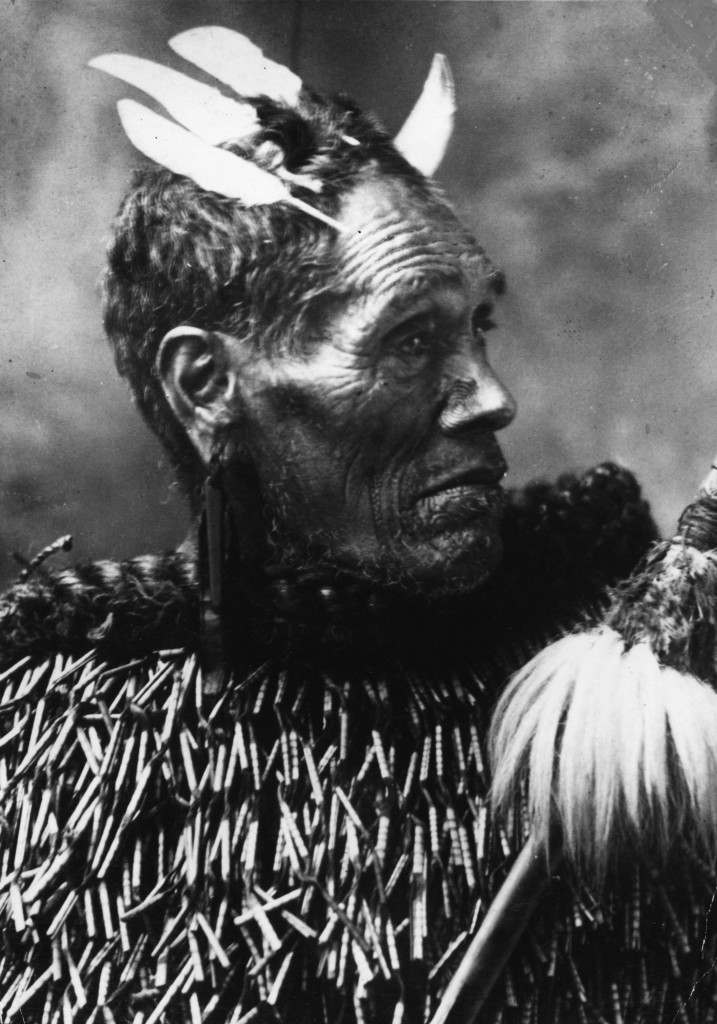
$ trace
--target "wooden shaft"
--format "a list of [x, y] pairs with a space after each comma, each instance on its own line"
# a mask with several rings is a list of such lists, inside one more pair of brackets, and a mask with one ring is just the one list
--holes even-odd
[[446, 991], [432, 1019], [430, 1024], [474, 1024], [483, 1005], [530, 920], [534, 911], [550, 882], [552, 872], [560, 859], [562, 852], [560, 839], [550, 843], [549, 857], [544, 846], [531, 837], [526, 843], [500, 889], [493, 900], [481, 925], [469, 946]]

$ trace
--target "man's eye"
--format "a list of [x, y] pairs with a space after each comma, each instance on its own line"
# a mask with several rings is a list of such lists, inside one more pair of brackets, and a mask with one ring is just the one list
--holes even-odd
[[416, 333], [405, 337], [397, 342], [395, 349], [399, 356], [407, 360], [422, 360], [428, 357], [431, 352], [431, 340], [427, 335]]
[[435, 318], [422, 315], [403, 322], [383, 339], [382, 348], [383, 359], [391, 364], [393, 373], [405, 376], [423, 373], [445, 351], [449, 333]]

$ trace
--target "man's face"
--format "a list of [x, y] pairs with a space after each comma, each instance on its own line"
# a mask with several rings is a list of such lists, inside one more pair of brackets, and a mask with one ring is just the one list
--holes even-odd
[[339, 218], [345, 230], [337, 239], [338, 270], [345, 294], [328, 298], [309, 326], [280, 353], [241, 358], [246, 434], [268, 506], [272, 512], [277, 544], [298, 559], [320, 556], [382, 582], [408, 582], [421, 589], [453, 591], [470, 588], [484, 580], [500, 556], [498, 533], [502, 501], [500, 482], [507, 468], [494, 433], [512, 420], [516, 406], [487, 363], [483, 328], [490, 326], [491, 292], [485, 261], [447, 208], [415, 198], [403, 183], [374, 175], [346, 196]]

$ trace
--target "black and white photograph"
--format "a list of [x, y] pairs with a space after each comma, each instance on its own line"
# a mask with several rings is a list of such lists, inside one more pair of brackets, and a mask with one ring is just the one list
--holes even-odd
[[711, 1024], [717, 1009], [717, 3], [699, 0], [1, 0], [0, 42], [0, 1024]]

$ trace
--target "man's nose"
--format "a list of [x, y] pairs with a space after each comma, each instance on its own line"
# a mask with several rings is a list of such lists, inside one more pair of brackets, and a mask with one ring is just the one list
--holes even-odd
[[492, 430], [498, 430], [508, 425], [514, 419], [517, 409], [515, 400], [491, 368], [483, 351], [473, 348], [454, 358], [448, 370], [445, 401], [439, 419], [441, 429], [446, 433], [457, 433], [470, 427], [479, 425]]

